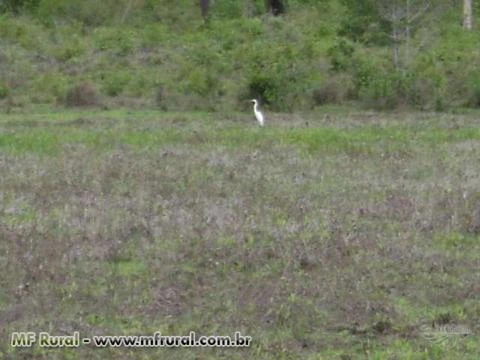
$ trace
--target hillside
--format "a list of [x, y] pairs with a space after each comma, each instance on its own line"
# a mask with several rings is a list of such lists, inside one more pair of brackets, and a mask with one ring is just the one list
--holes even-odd
[[[1, 50], [0, 98], [11, 109], [38, 104], [75, 106], [76, 102], [69, 93], [75, 85], [87, 88], [96, 95], [88, 103], [100, 103], [105, 106], [152, 107], [174, 110], [245, 110], [245, 100], [254, 96], [260, 98], [265, 105], [276, 111], [303, 110], [330, 103], [356, 103], [367, 107], [392, 108], [403, 106], [438, 110], [461, 106], [477, 107], [480, 103], [478, 30], [464, 31], [460, 25], [461, 7], [448, 1], [439, 1], [415, 23], [408, 44], [403, 38], [398, 41], [401, 64], [396, 69], [392, 59], [391, 23], [374, 23], [376, 7], [364, 9], [348, 1], [289, 1], [286, 13], [277, 17], [265, 14], [263, 0], [236, 2], [218, 0], [210, 7], [209, 20], [205, 22], [197, 5], [185, 0], [173, 3], [165, 1], [66, 1], [42, 0], [16, 14], [6, 13], [0, 17]], [[361, 21], [366, 24], [371, 21], [371, 27], [359, 26]]]

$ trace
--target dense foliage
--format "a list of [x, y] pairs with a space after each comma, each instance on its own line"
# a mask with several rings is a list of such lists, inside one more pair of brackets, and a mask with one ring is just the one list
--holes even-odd
[[462, 2], [447, 0], [399, 0], [395, 1], [371, 0], [361, 2], [350, 0], [291, 0], [281, 2], [283, 15], [274, 16], [264, 0], [222, 1], [210, 2], [207, 19], [205, 10], [201, 11], [200, 2], [151, 0], [4, 0], [0, 8], [0, 100], [10, 107], [23, 106], [34, 103], [64, 104], [70, 90], [75, 87], [94, 89], [100, 98], [94, 102], [108, 105], [155, 105], [167, 109], [243, 109], [247, 99], [256, 96], [272, 109], [282, 111], [309, 108], [327, 103], [357, 102], [370, 107], [384, 107], [411, 106], [423, 109], [443, 109], [454, 106], [480, 106], [480, 54], [477, 49], [480, 36], [478, 29], [467, 31], [461, 28]]

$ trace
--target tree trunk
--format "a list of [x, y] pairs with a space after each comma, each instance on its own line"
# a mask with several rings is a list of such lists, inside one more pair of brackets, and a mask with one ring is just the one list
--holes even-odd
[[464, 0], [463, 11], [463, 25], [464, 29], [469, 30], [473, 29], [472, 28], [472, 0]]
[[266, 0], [267, 11], [271, 12], [274, 16], [277, 16], [283, 14], [285, 11], [284, 1], [282, 0]]
[[406, 0], [406, 26], [405, 30], [406, 42], [406, 48], [405, 63], [407, 66], [410, 65], [410, 41], [411, 35], [410, 30], [411, 26], [410, 5], [410, 0]]
[[392, 29], [392, 37], [393, 45], [392, 49], [393, 55], [393, 61], [395, 68], [398, 71], [400, 69], [399, 56], [399, 45], [400, 39], [399, 41], [398, 29], [396, 24], [393, 24]]
[[398, 9], [392, 6], [390, 19], [392, 30], [391, 38], [392, 42], [392, 48], [393, 62], [396, 70], [398, 71], [400, 68], [399, 56], [400, 38], [400, 33], [399, 24], [401, 19], [399, 19], [400, 15], [398, 15]]
[[252, 4], [252, 0], [244, 0], [243, 3], [243, 15], [248, 18], [252, 16], [254, 12], [254, 4]]
[[120, 22], [123, 24], [129, 15], [130, 12], [133, 5], [134, 0], [129, 0], [127, 5], [122, 15]]
[[200, 4], [201, 14], [205, 21], [206, 20], [208, 19], [209, 4], [209, 0], [200, 0]]

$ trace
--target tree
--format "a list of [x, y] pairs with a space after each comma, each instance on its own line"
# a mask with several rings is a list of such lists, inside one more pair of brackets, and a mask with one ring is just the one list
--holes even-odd
[[399, 53], [401, 44], [405, 43], [405, 51], [404, 62], [409, 64], [411, 56], [411, 39], [414, 32], [422, 24], [422, 20], [427, 11], [431, 8], [431, 2], [428, 0], [379, 0], [377, 4], [379, 12], [383, 19], [389, 23], [390, 27], [390, 41], [392, 48], [392, 54], [394, 66], [398, 71], [402, 66]]
[[271, 12], [274, 16], [277, 16], [282, 14], [285, 13], [285, 8], [284, 1], [282, 0], [266, 0], [266, 3], [267, 11]]
[[205, 21], [208, 19], [209, 5], [209, 0], [200, 0], [200, 6], [201, 14]]
[[0, 1], [0, 13], [7, 12], [11, 12], [15, 14], [21, 13], [20, 12], [24, 9], [33, 9], [38, 6], [40, 0], [4, 0]]
[[472, 0], [464, 0], [463, 3], [463, 25], [464, 29], [469, 30], [473, 29], [472, 28], [472, 19], [473, 15], [472, 14]]
[[367, 44], [373, 44], [383, 46], [389, 44], [388, 34], [390, 33], [390, 24], [379, 14], [378, 0], [366, 0], [362, 1], [354, 0], [340, 0], [347, 12], [346, 16], [342, 17], [340, 26], [338, 32], [339, 36], [344, 36], [356, 42], [361, 42]]

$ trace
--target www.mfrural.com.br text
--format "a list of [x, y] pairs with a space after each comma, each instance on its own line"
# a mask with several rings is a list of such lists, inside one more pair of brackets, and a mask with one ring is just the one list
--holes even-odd
[[187, 335], [181, 336], [163, 335], [159, 332], [156, 332], [152, 335], [96, 335], [89, 337], [82, 337], [77, 330], [71, 335], [53, 335], [47, 332], [12, 332], [10, 341], [11, 347], [20, 348], [30, 347], [35, 345], [44, 348], [73, 348], [88, 345], [101, 348], [116, 347], [125, 347], [130, 348], [135, 347], [142, 348], [167, 347], [165, 348], [188, 347], [250, 347], [252, 339], [251, 336], [244, 336], [239, 332], [235, 332], [233, 337], [229, 336], [219, 336], [215, 335], [207, 336], [199, 336], [193, 331]]

